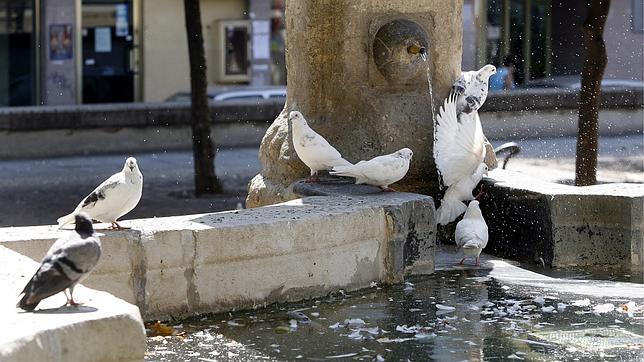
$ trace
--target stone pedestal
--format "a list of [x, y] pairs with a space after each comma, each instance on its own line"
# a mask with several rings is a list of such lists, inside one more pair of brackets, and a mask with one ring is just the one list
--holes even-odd
[[394, 186], [397, 190], [419, 192], [434, 195], [438, 192], [438, 179], [432, 155], [433, 137], [432, 105], [428, 82], [429, 77], [436, 109], [448, 94], [453, 82], [459, 75], [462, 49], [462, 1], [444, 0], [429, 1], [419, 0], [331, 0], [327, 1], [290, 1], [286, 3], [287, 34], [286, 41], [286, 62], [288, 73], [288, 94], [285, 108], [268, 130], [262, 142], [260, 153], [263, 169], [250, 183], [247, 207], [254, 207], [283, 201], [297, 197], [292, 191], [293, 182], [308, 175], [308, 169], [298, 158], [292, 146], [287, 117], [291, 110], [300, 110], [314, 129], [338, 149], [348, 161], [355, 162], [406, 147], [412, 148], [414, 155], [408, 175]]

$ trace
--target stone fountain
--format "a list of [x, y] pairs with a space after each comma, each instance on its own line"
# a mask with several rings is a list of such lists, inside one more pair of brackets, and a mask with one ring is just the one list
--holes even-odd
[[301, 111], [314, 129], [328, 140], [352, 163], [406, 147], [415, 151], [408, 176], [396, 185], [396, 189], [435, 195], [438, 191], [438, 180], [432, 155], [434, 99], [439, 100], [447, 96], [453, 82], [460, 73], [462, 45], [462, 1], [444, 0], [431, 1], [413, 0], [330, 0], [326, 1], [291, 1], [286, 4], [287, 33], [286, 46], [286, 62], [288, 73], [288, 94], [284, 109], [267, 131], [260, 148], [262, 171], [250, 182], [247, 207], [255, 207], [289, 200], [299, 197], [293, 191], [293, 182], [308, 175], [308, 170], [297, 158], [290, 139], [288, 114], [292, 109]]

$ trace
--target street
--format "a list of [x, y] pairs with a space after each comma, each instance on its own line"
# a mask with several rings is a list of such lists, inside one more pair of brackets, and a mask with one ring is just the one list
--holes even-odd
[[[100, 155], [32, 160], [0, 161], [0, 206], [0, 226], [10, 226], [54, 224], [57, 218], [72, 211], [79, 202], [107, 177], [119, 171], [128, 155]], [[219, 150], [216, 160], [216, 172], [224, 187], [224, 194], [198, 198], [193, 197], [193, 174], [192, 153], [188, 151], [179, 151], [135, 154], [144, 177], [144, 188], [141, 202], [125, 219], [210, 212], [234, 209], [244, 202], [248, 181], [261, 169], [256, 147]], [[507, 169], [522, 172], [544, 180], [569, 183], [574, 177], [575, 138], [513, 140], [522, 146], [522, 152], [510, 160]], [[637, 134], [619, 137], [605, 137], [600, 139], [598, 179], [602, 182], [644, 182], [643, 168], [644, 156], [642, 135]], [[491, 140], [495, 147], [510, 140]]]

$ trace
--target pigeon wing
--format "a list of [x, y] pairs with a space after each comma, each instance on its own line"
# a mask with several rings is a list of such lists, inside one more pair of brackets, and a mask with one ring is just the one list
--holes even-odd
[[463, 119], [459, 122], [456, 112], [456, 96], [452, 93], [445, 101], [436, 118], [434, 128], [435, 132], [434, 155], [437, 168], [443, 180], [443, 185], [450, 186], [459, 180], [472, 174], [483, 159], [485, 150], [482, 131], [477, 112], [471, 115], [463, 115]]
[[333, 166], [350, 164], [345, 160], [343, 159], [339, 151], [336, 150], [326, 139], [309, 128], [306, 133], [303, 134], [299, 141], [300, 145], [309, 157], [314, 158], [318, 163]]
[[93, 236], [83, 239], [77, 233], [64, 238], [58, 239], [48, 251], [39, 268], [20, 294], [24, 294], [18, 305], [21, 309], [34, 310], [40, 301], [76, 284], [79, 280], [93, 269], [99, 260], [101, 252], [98, 240]]

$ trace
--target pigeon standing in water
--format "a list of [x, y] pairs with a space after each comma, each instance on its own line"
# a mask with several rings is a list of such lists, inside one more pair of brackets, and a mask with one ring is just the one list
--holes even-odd
[[310, 168], [311, 172], [307, 182], [313, 182], [318, 180], [317, 176], [317, 172], [321, 170], [330, 170], [336, 166], [348, 166], [352, 164], [344, 159], [338, 151], [332, 146], [320, 135], [310, 128], [304, 116], [299, 111], [293, 111], [289, 113], [289, 117], [292, 127], [292, 139], [295, 150], [298, 156], [303, 163]]
[[473, 200], [469, 204], [462, 220], [457, 223], [455, 234], [455, 241], [457, 246], [463, 249], [464, 256], [461, 260], [459, 264], [463, 264], [464, 260], [468, 257], [472, 257], [476, 258], [476, 266], [480, 265], [479, 260], [480, 254], [487, 244], [489, 235], [487, 225], [482, 215], [479, 205], [479, 201]]
[[454, 83], [453, 88], [454, 92], [458, 95], [456, 110], [457, 114], [475, 112], [481, 107], [487, 98], [489, 81], [490, 76], [496, 73], [496, 67], [490, 64], [489, 64], [476, 71], [462, 72], [461, 77]]
[[111, 228], [119, 230], [124, 229], [117, 222], [118, 218], [126, 214], [136, 207], [142, 196], [143, 177], [139, 169], [135, 158], [129, 157], [126, 161], [122, 171], [113, 175], [101, 184], [85, 198], [81, 201], [73, 212], [56, 220], [61, 228], [74, 220], [74, 216], [80, 212], [84, 212], [92, 219], [107, 223], [111, 223]]
[[367, 161], [361, 161], [354, 165], [335, 166], [331, 172], [332, 175], [347, 176], [356, 178], [356, 184], [365, 184], [377, 186], [387, 191], [395, 191], [389, 188], [389, 185], [394, 183], [402, 179], [408, 171], [413, 152], [408, 148], [404, 148], [387, 155], [379, 156]]
[[459, 120], [456, 113], [457, 96], [452, 92], [442, 106], [435, 121], [434, 129], [435, 133], [434, 152], [435, 162], [443, 183], [448, 188], [437, 212], [437, 220], [439, 224], [444, 225], [454, 220], [466, 210], [466, 205], [461, 201], [472, 200], [472, 191], [487, 172], [487, 166], [482, 163], [485, 157], [485, 140], [477, 111], [470, 114], [463, 113]]
[[85, 213], [75, 214], [75, 232], [60, 238], [52, 245], [43, 259], [39, 268], [27, 284], [21, 293], [23, 296], [18, 303], [17, 307], [27, 311], [33, 311], [40, 301], [63, 290], [67, 298], [67, 305], [77, 305], [73, 298], [73, 290], [75, 286], [88, 276], [98, 262], [101, 254], [101, 243], [93, 228], [91, 219]]

